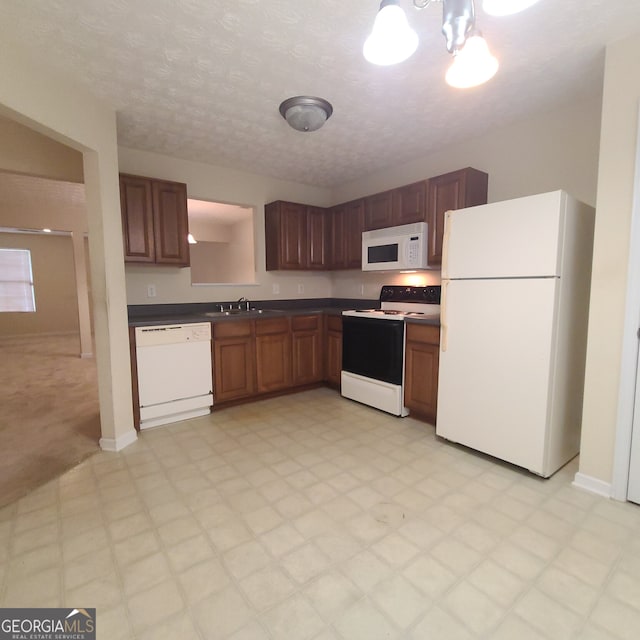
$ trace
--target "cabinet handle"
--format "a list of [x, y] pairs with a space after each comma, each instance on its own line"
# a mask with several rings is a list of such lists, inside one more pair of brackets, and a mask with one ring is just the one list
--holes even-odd
[[441, 278], [444, 279], [448, 278], [447, 266], [449, 246], [449, 242], [451, 219], [452, 211], [445, 211], [444, 218], [443, 241], [442, 248], [441, 271]]

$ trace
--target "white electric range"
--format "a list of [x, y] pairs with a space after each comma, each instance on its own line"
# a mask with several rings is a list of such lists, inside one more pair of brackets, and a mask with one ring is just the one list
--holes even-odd
[[381, 290], [379, 309], [343, 311], [343, 343], [341, 385], [342, 396], [399, 416], [405, 417], [409, 412], [404, 403], [405, 318], [439, 318], [441, 286], [410, 286], [384, 285]]

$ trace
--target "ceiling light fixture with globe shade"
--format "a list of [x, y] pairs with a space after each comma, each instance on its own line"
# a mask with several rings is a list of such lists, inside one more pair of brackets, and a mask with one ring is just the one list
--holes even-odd
[[321, 98], [309, 96], [295, 96], [285, 100], [280, 104], [279, 109], [281, 115], [293, 129], [303, 132], [308, 132], [315, 131], [321, 128], [333, 112], [333, 107], [329, 102]]
[[[418, 9], [424, 9], [433, 3], [439, 2], [443, 4], [442, 32], [446, 39], [447, 50], [454, 56], [454, 60], [444, 77], [449, 85], [458, 88], [468, 88], [482, 84], [494, 76], [498, 69], [499, 62], [490, 52], [488, 46], [481, 33], [475, 26], [475, 9], [474, 0], [413, 0], [413, 6]], [[363, 55], [369, 62], [379, 65], [392, 65], [408, 59], [418, 47], [418, 36], [410, 26], [399, 0], [382, 0], [372, 31], [363, 46]], [[483, 10], [488, 14], [501, 16], [522, 11], [540, 0], [483, 0]]]

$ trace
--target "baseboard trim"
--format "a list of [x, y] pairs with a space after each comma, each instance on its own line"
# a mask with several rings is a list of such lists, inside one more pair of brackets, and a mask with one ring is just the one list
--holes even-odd
[[612, 488], [611, 484], [598, 479], [579, 472], [576, 472], [572, 486], [610, 499], [612, 495]]
[[114, 452], [120, 451], [130, 445], [137, 440], [137, 433], [135, 429], [132, 429], [123, 435], [116, 438], [100, 438], [99, 445], [103, 451]]

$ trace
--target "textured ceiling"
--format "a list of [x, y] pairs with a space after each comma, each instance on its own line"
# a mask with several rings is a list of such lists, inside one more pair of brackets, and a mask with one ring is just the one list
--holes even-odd
[[[69, 74], [117, 109], [119, 144], [126, 146], [321, 186], [335, 186], [397, 163], [402, 163], [529, 114], [601, 92], [605, 44], [640, 31], [640, 0], [544, 0], [518, 16], [496, 18], [484, 14], [477, 0], [477, 24], [502, 64], [497, 76], [483, 87], [465, 91], [447, 88], [442, 78], [450, 61], [440, 30], [442, 5], [434, 3], [418, 12], [409, 0], [400, 1], [420, 39], [419, 49], [410, 60], [394, 67], [378, 68], [364, 61], [360, 50], [379, 8], [377, 0], [4, 0], [0, 4], [0, 39], [16, 43], [38, 62]], [[278, 106], [284, 98], [302, 94], [323, 96], [333, 104], [334, 114], [320, 131], [304, 134], [291, 130], [279, 114]]]

